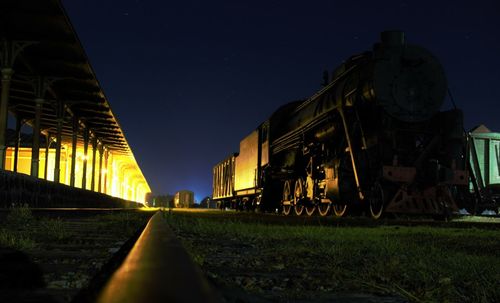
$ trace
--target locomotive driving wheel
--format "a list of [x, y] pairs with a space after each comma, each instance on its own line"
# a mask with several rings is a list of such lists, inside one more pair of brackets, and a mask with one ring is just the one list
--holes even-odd
[[334, 203], [332, 208], [333, 210], [334, 215], [337, 217], [341, 217], [345, 215], [347, 208], [347, 204], [338, 203]]
[[290, 185], [290, 181], [288, 180], [286, 180], [283, 187], [283, 197], [282, 204], [283, 210], [282, 210], [284, 215], [287, 216], [290, 214], [292, 206], [291, 193]]
[[294, 211], [297, 216], [299, 216], [303, 214], [305, 208], [303, 203], [304, 191], [304, 183], [301, 178], [298, 178], [295, 183], [294, 192]]
[[306, 214], [309, 216], [311, 216], [315, 213], [317, 206], [312, 202], [308, 202], [305, 207]]
[[322, 216], [326, 216], [330, 213], [331, 209], [331, 205], [332, 205], [331, 201], [325, 202], [321, 201], [320, 203], [319, 201], [318, 207], [317, 205], [319, 215]]
[[312, 173], [308, 173], [308, 175], [305, 182], [304, 181], [305, 189], [305, 199], [303, 200], [305, 207], [306, 214], [311, 217], [315, 212], [317, 207], [316, 200], [314, 197], [314, 181], [312, 178]]
[[385, 194], [382, 186], [379, 182], [375, 182], [373, 186], [372, 186], [370, 190], [369, 201], [369, 211], [372, 218], [376, 220], [380, 218], [383, 212], [384, 208]]

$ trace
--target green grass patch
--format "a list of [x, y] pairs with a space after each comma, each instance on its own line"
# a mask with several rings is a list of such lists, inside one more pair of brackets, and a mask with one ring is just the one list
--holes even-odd
[[[23, 251], [28, 251], [35, 248], [58, 243], [62, 244], [80, 240], [73, 233], [71, 226], [73, 220], [71, 217], [65, 218], [53, 218], [33, 215], [31, 209], [24, 206], [12, 208], [3, 222], [0, 222], [0, 246], [13, 248]], [[152, 213], [140, 212], [125, 212], [117, 211], [89, 218], [95, 221], [95, 223], [86, 227], [88, 233], [109, 233], [118, 235], [125, 238], [131, 237], [146, 224]]]
[[43, 234], [46, 239], [50, 241], [54, 240], [57, 241], [61, 241], [66, 239], [70, 237], [70, 233], [67, 231], [63, 220], [59, 218], [54, 219], [44, 218], [38, 221], [38, 225], [40, 229], [39, 231]]
[[240, 222], [237, 217], [224, 220], [215, 220], [207, 216], [188, 215], [174, 212], [167, 219], [197, 263], [219, 284], [231, 287], [235, 285], [251, 293], [281, 292], [279, 299], [303, 298], [304, 294], [311, 292], [360, 292], [402, 296], [414, 302], [500, 302], [500, 259], [498, 255], [500, 248], [500, 236], [498, 231], [477, 229], [385, 226], [373, 227], [294, 226], [276, 225], [271, 226], [260, 223]]
[[33, 240], [32, 235], [27, 229], [34, 224], [34, 218], [30, 208], [24, 205], [12, 208], [6, 217], [4, 223], [0, 228], [0, 247], [7, 247], [22, 250], [29, 250], [36, 247], [36, 242]]
[[28, 250], [33, 249], [36, 245], [35, 241], [25, 233], [11, 230], [3, 228], [0, 228], [0, 247], [8, 247], [13, 248], [19, 250]]
[[463, 216], [453, 219], [453, 221], [462, 222], [472, 222], [491, 223], [500, 223], [500, 218], [496, 217], [480, 216]]
[[108, 214], [99, 216], [99, 224], [101, 229], [109, 231], [118, 233], [122, 233], [128, 237], [132, 236], [137, 232], [140, 227], [144, 226], [151, 215], [151, 213], [141, 212], [115, 212]]
[[29, 225], [33, 223], [34, 219], [31, 209], [26, 205], [21, 205], [12, 208], [6, 218], [6, 222], [5, 222], [7, 226], [15, 227], [18, 226], [18, 227], [25, 226]]

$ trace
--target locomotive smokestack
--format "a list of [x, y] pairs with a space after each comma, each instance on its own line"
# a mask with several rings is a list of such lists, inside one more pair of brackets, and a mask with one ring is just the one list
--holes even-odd
[[385, 31], [381, 33], [381, 40], [382, 44], [388, 47], [399, 47], [405, 44], [405, 37], [404, 32], [395, 30], [391, 30], [393, 31]]

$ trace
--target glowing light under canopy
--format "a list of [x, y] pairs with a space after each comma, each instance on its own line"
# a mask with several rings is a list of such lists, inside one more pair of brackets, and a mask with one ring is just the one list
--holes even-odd
[[[102, 167], [99, 167], [100, 163], [98, 153], [96, 156], [96, 161], [92, 161], [92, 154], [90, 151], [85, 157], [83, 146], [78, 146], [75, 151], [76, 152], [75, 171], [75, 187], [82, 188], [83, 168], [86, 161], [86, 184], [85, 189], [103, 193], [120, 198], [141, 203], [145, 203], [147, 194], [151, 191], [147, 181], [144, 176], [133, 155], [129, 155], [115, 154], [110, 150], [106, 161], [103, 156]], [[55, 153], [55, 148], [50, 148], [46, 159], [45, 148], [40, 148], [40, 166], [38, 174], [38, 178], [45, 179], [46, 161], [47, 158], [48, 167], [46, 179], [54, 182]], [[70, 185], [72, 153], [71, 145], [67, 144], [63, 144], [61, 150], [60, 175], [60, 183]], [[31, 148], [19, 148], [17, 172], [29, 175], [31, 166]], [[14, 171], [14, 147], [8, 147], [6, 157], [5, 170]], [[93, 189], [91, 188], [92, 180], [92, 172], [94, 172], [94, 185]], [[91, 167], [93, 162], [95, 162], [95, 168]], [[101, 183], [99, 187], [99, 179]]]

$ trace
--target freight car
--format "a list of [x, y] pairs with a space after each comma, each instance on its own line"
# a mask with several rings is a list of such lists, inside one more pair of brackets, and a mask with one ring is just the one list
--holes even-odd
[[474, 195], [474, 205], [468, 210], [472, 213], [480, 214], [485, 210], [489, 210], [499, 214], [500, 202], [500, 133], [491, 132], [486, 126], [481, 125], [469, 131], [468, 142], [468, 155], [470, 167], [471, 190]]
[[440, 111], [447, 92], [447, 82], [442, 66], [430, 52], [418, 46], [406, 44], [404, 34], [398, 31], [389, 31], [381, 33], [381, 42], [375, 44], [372, 50], [351, 57], [338, 67], [321, 90], [308, 99], [289, 103], [280, 108], [240, 142], [240, 154], [234, 154], [214, 167], [213, 199], [228, 207], [273, 211], [279, 208], [286, 216], [293, 211], [297, 215], [318, 213], [323, 216], [332, 212], [337, 216], [343, 216], [347, 211], [366, 212], [376, 219], [384, 213], [408, 213], [446, 215], [458, 210], [459, 203], [464, 200], [468, 187], [462, 113], [459, 109]]

